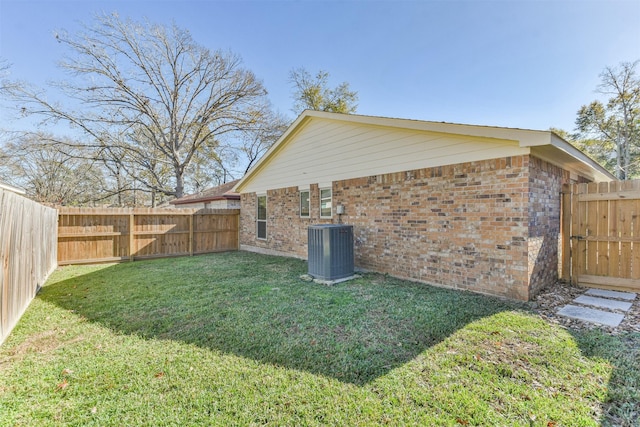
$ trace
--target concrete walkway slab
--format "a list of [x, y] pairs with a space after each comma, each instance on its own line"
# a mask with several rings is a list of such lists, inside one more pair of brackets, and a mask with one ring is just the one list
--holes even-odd
[[594, 323], [602, 324], [608, 326], [615, 327], [619, 325], [624, 318], [624, 315], [583, 307], [572, 305], [567, 305], [559, 310], [557, 314], [567, 317]]
[[637, 295], [635, 293], [627, 292], [614, 291], [610, 290], [598, 289], [594, 289], [592, 288], [585, 292], [585, 295], [598, 296], [596, 297], [612, 298], [621, 299], [631, 301], [635, 299]]
[[598, 307], [613, 310], [617, 310], [628, 311], [631, 307], [633, 303], [623, 301], [601, 298], [586, 295], [582, 295], [572, 300], [576, 303]]

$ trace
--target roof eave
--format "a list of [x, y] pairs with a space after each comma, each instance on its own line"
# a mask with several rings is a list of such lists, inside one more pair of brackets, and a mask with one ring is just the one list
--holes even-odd
[[168, 202], [171, 204], [178, 205], [187, 204], [207, 202], [211, 201], [224, 200], [240, 200], [240, 194], [225, 194], [220, 196], [207, 197], [203, 197], [185, 200], [180, 200], [176, 199]]
[[551, 145], [575, 158], [585, 165], [588, 169], [593, 170], [593, 180], [597, 182], [608, 181], [617, 181], [618, 178], [601, 165], [586, 154], [553, 132], [550, 132], [551, 136]]
[[448, 123], [442, 122], [432, 122], [417, 120], [333, 113], [309, 110], [305, 110], [287, 129], [283, 134], [235, 186], [232, 191], [240, 193], [255, 176], [285, 144], [287, 140], [291, 138], [313, 117], [356, 123], [416, 130], [430, 132], [436, 132], [506, 140], [518, 141], [520, 146], [536, 150], [536, 147], [551, 146], [575, 158], [583, 165], [578, 172], [596, 181], [605, 181], [616, 180], [614, 176], [592, 159], [551, 131], [546, 131]]

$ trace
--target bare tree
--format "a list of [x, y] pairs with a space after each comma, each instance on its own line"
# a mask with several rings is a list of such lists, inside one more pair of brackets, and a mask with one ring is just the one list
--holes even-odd
[[83, 205], [109, 199], [115, 193], [106, 184], [105, 177], [101, 168], [94, 160], [86, 160], [84, 155], [77, 148], [73, 154], [68, 154], [58, 150], [57, 143], [52, 143], [48, 134], [24, 134], [12, 139], [0, 148], [0, 180], [25, 189], [30, 197], [39, 202], [46, 203], [64, 205], [74, 204]]
[[246, 174], [254, 164], [277, 140], [284, 132], [289, 124], [287, 119], [283, 116], [279, 114], [272, 113], [263, 121], [261, 125], [243, 132], [241, 139], [241, 143], [237, 148], [244, 162], [245, 166], [244, 173]]
[[0, 59], [0, 91], [1, 91], [5, 90], [8, 83], [6, 79], [5, 79], [7, 72], [7, 71], [10, 67], [9, 63], [4, 59]]
[[[44, 121], [63, 121], [83, 132], [98, 158], [114, 163], [150, 191], [181, 197], [185, 188], [185, 174], [190, 164], [205, 152], [215, 150], [218, 139], [225, 134], [254, 128], [262, 121], [266, 110], [265, 88], [252, 72], [242, 68], [240, 58], [229, 52], [211, 51], [195, 43], [189, 32], [174, 26], [168, 27], [124, 21], [114, 14], [97, 17], [95, 26], [85, 26], [83, 32], [73, 35], [62, 32], [56, 35], [57, 40], [68, 48], [71, 54], [60, 63], [73, 78], [55, 85], [66, 95], [66, 105], [49, 101], [43, 92], [22, 85], [12, 87], [11, 94], [22, 102], [24, 113], [40, 115]], [[171, 170], [172, 178], [169, 183], [163, 174]]]

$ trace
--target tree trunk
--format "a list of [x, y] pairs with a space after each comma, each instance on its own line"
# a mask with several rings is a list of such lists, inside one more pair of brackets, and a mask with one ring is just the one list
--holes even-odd
[[175, 198], [179, 198], [183, 197], [184, 193], [184, 174], [181, 170], [176, 170], [175, 172], [176, 178]]
[[630, 179], [630, 169], [631, 159], [630, 148], [631, 142], [629, 139], [628, 135], [625, 130], [625, 149], [624, 162], [625, 180]]
[[623, 167], [624, 161], [623, 156], [624, 158], [624, 151], [623, 142], [621, 136], [621, 132], [619, 123], [617, 124], [616, 135], [616, 167], [615, 174], [618, 179], [624, 180], [624, 171]]

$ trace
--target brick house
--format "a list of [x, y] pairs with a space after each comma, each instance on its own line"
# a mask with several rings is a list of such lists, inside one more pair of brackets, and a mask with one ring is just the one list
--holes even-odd
[[[563, 183], [614, 180], [613, 176], [591, 159], [552, 132], [468, 125], [304, 111], [273, 146], [233, 189], [241, 195], [240, 243], [243, 250], [307, 258], [307, 228], [310, 224], [343, 222], [354, 226], [356, 268], [437, 285], [528, 301], [541, 289], [557, 280], [560, 225], [560, 192]], [[345, 214], [337, 215], [336, 207], [340, 205]]]

